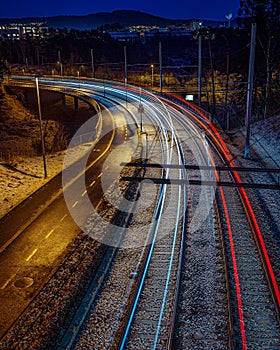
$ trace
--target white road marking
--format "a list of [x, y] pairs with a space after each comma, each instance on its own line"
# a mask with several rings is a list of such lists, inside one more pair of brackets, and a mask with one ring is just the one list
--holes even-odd
[[96, 180], [95, 180], [90, 184], [90, 188], [91, 187], [95, 184]]
[[98, 176], [99, 179], [101, 177], [103, 173], [101, 172]]
[[46, 238], [47, 240], [54, 231], [54, 229], [53, 229], [45, 236], [45, 240]]
[[28, 262], [34, 255], [37, 251], [39, 249], [35, 248], [37, 249], [34, 249], [32, 253], [26, 258], [26, 262]]
[[86, 195], [87, 194], [87, 190], [86, 190], [82, 193], [82, 197]]

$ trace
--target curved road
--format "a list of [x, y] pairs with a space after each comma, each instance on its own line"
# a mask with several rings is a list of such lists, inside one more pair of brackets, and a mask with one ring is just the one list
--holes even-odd
[[[14, 232], [19, 231], [20, 235], [1, 253], [0, 260], [2, 274], [0, 282], [0, 296], [4, 301], [3, 318], [0, 325], [3, 333], [20, 312], [29, 302], [62, 260], [66, 253], [67, 246], [77, 235], [80, 231], [70, 218], [62, 196], [60, 195], [44, 209], [43, 213], [21, 231], [22, 224], [27, 219], [21, 216], [20, 209], [17, 214], [19, 219], [13, 219], [13, 213], [7, 217], [5, 225], [10, 237]], [[149, 135], [149, 124], [151, 120], [158, 133], [165, 133], [166, 139], [170, 141], [183, 131], [178, 126], [174, 127], [173, 121], [177, 119], [176, 110], [170, 100], [166, 105], [164, 100], [138, 88], [111, 82], [70, 79], [59, 80], [43, 77], [40, 81], [40, 88], [57, 90], [74, 95], [84, 95], [111, 109], [116, 126], [119, 119], [123, 119], [125, 114], [126, 125], [131, 125], [128, 132], [128, 126], [114, 127], [114, 142], [111, 134], [104, 132], [105, 136], [96, 147], [99, 153], [106, 149], [110, 139], [112, 143], [112, 147], [116, 148], [125, 141], [129, 132], [129, 137], [141, 137], [140, 130]], [[210, 124], [205, 121], [199, 111], [190, 111], [191, 116], [201, 128], [191, 126], [190, 131], [191, 137], [199, 139], [202, 152], [198, 165], [210, 165], [211, 156], [207, 142], [201, 130], [205, 130], [216, 141], [216, 145], [227, 159], [229, 155], [226, 147], [217, 133]], [[99, 205], [102, 195], [100, 180], [102, 173], [102, 159], [96, 161], [93, 155], [92, 162], [94, 166], [90, 167], [86, 176], [88, 180], [88, 192], [95, 207]], [[30, 206], [29, 218], [41, 197], [44, 203], [50, 202], [50, 188], [54, 192], [60, 191], [59, 176], [37, 194], [34, 199], [24, 203], [24, 210]], [[79, 199], [75, 197], [72, 204], [73, 208], [77, 208], [87, 216], [86, 208], [83, 204], [83, 191]], [[165, 146], [166, 154], [165, 164], [171, 164], [172, 158], [172, 142], [166, 142]], [[34, 81], [28, 77], [15, 78], [15, 83], [30, 87], [34, 85]], [[110, 112], [104, 120], [103, 128], [113, 129], [109, 126]], [[246, 341], [244, 340], [241, 347], [246, 350]], [[13, 227], [13, 222], [18, 220], [18, 227]], [[154, 140], [158, 139], [159, 134], [155, 134]], [[25, 289], [22, 285], [30, 283]], [[171, 113], [167, 105], [172, 106]], [[238, 174], [234, 174], [238, 183]], [[153, 141], [148, 147], [153, 148]], [[280, 292], [276, 289], [277, 298]], [[241, 318], [240, 323], [243, 328], [243, 322]], [[210, 174], [211, 179], [216, 174]], [[189, 122], [184, 120], [185, 126]], [[249, 201], [247, 208], [251, 208]], [[227, 162], [232, 166], [232, 161]], [[136, 126], [132, 126], [135, 120]], [[253, 218], [254, 213], [250, 211]], [[185, 109], [183, 113], [188, 113]], [[187, 139], [183, 142], [188, 143]]]
[[[67, 248], [74, 240], [81, 231], [69, 214], [62, 191], [62, 178], [59, 174], [13, 210], [0, 221], [1, 230], [0, 237], [0, 267], [1, 271], [0, 282], [1, 313], [0, 320], [0, 336], [4, 334], [13, 322], [26, 307], [62, 262], [68, 252]], [[103, 196], [101, 185], [101, 175], [103, 170], [103, 164], [107, 155], [125, 141], [128, 134], [132, 137], [137, 137], [136, 129], [129, 128], [122, 126], [115, 128], [114, 115], [107, 112], [107, 108], [112, 107], [111, 101], [105, 101], [107, 107], [103, 106], [102, 119], [102, 130], [104, 135], [95, 146], [88, 160], [89, 167], [85, 175], [87, 186], [87, 193], [95, 209], [101, 203]], [[73, 199], [73, 206], [84, 212], [83, 200], [85, 193], [80, 193], [80, 199]]]

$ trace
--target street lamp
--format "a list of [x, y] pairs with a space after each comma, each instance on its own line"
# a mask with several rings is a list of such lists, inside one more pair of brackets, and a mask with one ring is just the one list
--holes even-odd
[[139, 90], [140, 94], [140, 101], [138, 109], [138, 113], [140, 114], [140, 131], [142, 134], [143, 130], [143, 119], [144, 107], [142, 103], [142, 90], [140, 86]]
[[44, 177], [47, 178], [47, 171], [46, 162], [45, 149], [44, 138], [42, 122], [41, 104], [40, 97], [39, 87], [39, 83], [38, 79], [39, 75], [36, 75], [35, 78], [37, 95], [38, 107], [39, 114], [40, 130], [41, 140], [42, 152], [44, 168]]
[[138, 109], [138, 111], [140, 115], [140, 130], [142, 134], [143, 131], [143, 119], [144, 107], [142, 103], [140, 102]]
[[154, 82], [154, 66], [152, 63], [151, 68], [151, 85], [153, 88]]
[[231, 24], [231, 20], [233, 15], [234, 14], [230, 13], [229, 14], [225, 16], [228, 21], [228, 28], [230, 28]]
[[62, 78], [63, 75], [63, 66], [61, 61], [56, 62], [60, 65], [60, 74]]

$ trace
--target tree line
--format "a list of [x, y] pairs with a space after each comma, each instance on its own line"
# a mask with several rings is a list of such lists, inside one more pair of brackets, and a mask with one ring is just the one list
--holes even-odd
[[[37, 68], [49, 74], [60, 74], [60, 63], [63, 64], [63, 74], [91, 76], [91, 49], [94, 56], [95, 74], [96, 78], [124, 79], [124, 46], [127, 46], [130, 82], [135, 82], [150, 85], [151, 65], [155, 65], [155, 84], [157, 81], [159, 56], [157, 43], [162, 42], [163, 53], [164, 81], [167, 89], [172, 88], [182, 93], [197, 92], [198, 37], [202, 36], [202, 105], [214, 114], [221, 114], [224, 122], [227, 114], [235, 114], [238, 121], [242, 122], [246, 97], [246, 83], [248, 79], [248, 70], [250, 46], [250, 31], [252, 22], [257, 23], [257, 40], [256, 51], [253, 114], [259, 118], [273, 115], [280, 111], [279, 92], [280, 73], [279, 69], [280, 65], [280, 4], [278, 0], [241, 0], [237, 22], [239, 27], [207, 28], [202, 28], [191, 37], [156, 36], [145, 42], [137, 41], [126, 43], [115, 40], [102, 30], [83, 31], [62, 29], [63, 30], [50, 29], [48, 37], [43, 39], [5, 40], [0, 40], [0, 70], [1, 74], [9, 69], [33, 70]], [[8, 67], [4, 66], [7, 61]]]

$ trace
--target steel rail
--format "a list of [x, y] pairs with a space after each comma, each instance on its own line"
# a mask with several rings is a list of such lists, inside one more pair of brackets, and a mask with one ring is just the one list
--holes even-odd
[[[217, 217], [219, 227], [220, 239], [222, 247], [222, 253], [224, 265], [225, 273], [225, 279], [227, 295], [227, 307], [229, 319], [228, 330], [228, 350], [234, 350], [234, 326], [233, 317], [230, 299], [229, 274], [226, 261], [226, 255], [224, 238], [222, 232], [221, 224], [221, 220], [218, 209], [217, 202], [217, 196], [215, 193], [215, 198], [214, 205]], [[185, 131], [187, 133], [191, 136], [189, 129], [193, 127], [196, 132], [196, 126], [195, 128], [191, 119], [187, 126], [186, 120], [176, 113], [174, 117], [179, 124]], [[202, 167], [203, 169], [212, 170], [216, 168], [213, 164], [212, 166], [206, 165], [202, 165], [198, 168]], [[202, 154], [199, 146], [195, 137], [193, 139], [199, 150], [203, 159], [206, 155]], [[190, 165], [190, 170], [196, 170], [197, 166]], [[222, 157], [218, 149], [214, 147], [219, 157]], [[211, 157], [210, 159], [212, 164], [214, 163]], [[185, 169], [185, 164], [181, 166]], [[206, 158], [204, 162], [207, 162]], [[169, 167], [168, 163], [166, 166]], [[181, 113], [181, 110], [178, 111]], [[213, 184], [214, 186], [214, 181]]]
[[[279, 324], [279, 311], [280, 299], [279, 290], [271, 264], [267, 250], [258, 224], [255, 215], [244, 188], [240, 187], [239, 189], [239, 195], [243, 205], [247, 218], [247, 219], [252, 231], [256, 245], [258, 249], [264, 272], [267, 278], [268, 283], [275, 306], [278, 322]], [[181, 101], [182, 109], [190, 111], [190, 117], [196, 121], [205, 132], [211, 143], [221, 156], [223, 162], [228, 166], [233, 167], [235, 166], [231, 157], [231, 155], [226, 145], [213, 125], [204, 117], [202, 113], [194, 108], [192, 111], [190, 105], [182, 99], [172, 97], [173, 102], [176, 99]], [[236, 170], [228, 173], [236, 183], [241, 183], [241, 180]], [[245, 333], [245, 330], [243, 330], [243, 349], [247, 349]], [[244, 320], [241, 318], [240, 323], [241, 328], [244, 328]], [[188, 108], [184, 109], [183, 105], [188, 105]]]

